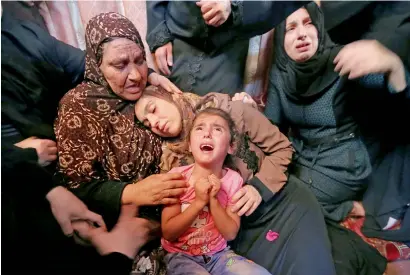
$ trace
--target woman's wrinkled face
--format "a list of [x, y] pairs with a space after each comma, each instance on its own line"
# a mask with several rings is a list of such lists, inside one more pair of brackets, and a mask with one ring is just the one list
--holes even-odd
[[158, 98], [148, 95], [147, 95], [140, 98], [135, 105], [135, 113], [138, 120], [142, 122], [145, 126], [149, 128], [156, 134], [162, 137], [175, 137], [181, 134], [182, 128], [182, 118], [177, 106], [163, 99]]
[[284, 47], [287, 54], [291, 59], [297, 62], [301, 62], [306, 61], [312, 57], [316, 52], [318, 48], [318, 32], [316, 28], [312, 23], [311, 19], [306, 9], [302, 8], [293, 13], [287, 17], [286, 22], [286, 27], [284, 43]]
[[136, 101], [141, 97], [143, 90], [146, 86], [147, 80], [148, 68], [146, 62], [143, 57], [143, 50], [134, 42], [125, 38], [117, 38], [102, 45], [103, 49], [103, 54], [101, 62], [100, 69], [114, 93], [125, 100]]

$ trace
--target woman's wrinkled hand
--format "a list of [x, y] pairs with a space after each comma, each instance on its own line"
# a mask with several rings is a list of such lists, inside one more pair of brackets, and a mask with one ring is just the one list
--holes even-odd
[[235, 94], [232, 99], [232, 101], [240, 101], [247, 104], [251, 104], [253, 106], [251, 107], [257, 108], [257, 103], [253, 100], [251, 96], [245, 92], [240, 92], [242, 93], [235, 93]]
[[226, 22], [226, 21], [229, 17], [231, 12], [231, 4], [230, 0], [208, 1], [210, 0], [202, 0], [198, 2], [197, 1], [197, 6], [201, 8], [202, 17], [207, 25], [211, 25], [212, 26], [217, 27], [221, 25]]
[[173, 47], [172, 42], [168, 42], [168, 43], [160, 47], [155, 50], [154, 57], [156, 64], [158, 67], [161, 73], [165, 75], [170, 75], [171, 73], [169, 67], [173, 67], [173, 58], [172, 51]]
[[46, 195], [46, 199], [49, 201], [53, 215], [59, 224], [61, 228], [65, 235], [69, 236], [73, 234], [72, 222], [80, 220], [98, 224], [101, 228], [105, 228], [105, 224], [101, 216], [89, 210], [85, 204], [71, 192], [62, 186], [58, 186], [53, 189]]
[[258, 191], [252, 186], [250, 185], [246, 185], [238, 191], [233, 197], [231, 202], [235, 204], [232, 208], [232, 212], [236, 213], [237, 211], [238, 216], [241, 216], [245, 214], [247, 216], [251, 215], [257, 208], [260, 204], [262, 200], [262, 198]]
[[158, 74], [158, 73], [153, 72], [148, 76], [148, 80], [150, 84], [155, 86], [159, 86], [166, 90], [168, 92], [173, 93], [182, 94], [182, 91], [167, 78]]
[[47, 166], [48, 165], [52, 162], [57, 159], [57, 149], [56, 142], [52, 140], [46, 139], [40, 139], [36, 137], [30, 137], [28, 138], [15, 144], [15, 146], [25, 149], [26, 148], [33, 148], [36, 150], [38, 157], [38, 161], [39, 165], [43, 166]]
[[349, 79], [355, 79], [366, 75], [379, 73], [388, 75], [390, 84], [398, 91], [405, 90], [406, 84], [404, 66], [400, 58], [393, 52], [376, 40], [360, 40], [351, 43], [343, 47], [335, 58], [333, 63], [336, 65], [334, 70], [339, 73], [340, 76], [347, 75]]
[[130, 204], [132, 203], [138, 206], [146, 205], [174, 204], [179, 203], [179, 197], [185, 192], [188, 185], [184, 177], [179, 173], [168, 173], [166, 174], [158, 174], [152, 175], [134, 184], [128, 184], [124, 189], [123, 193], [122, 204]]
[[83, 240], [91, 242], [96, 248], [101, 255], [106, 255], [114, 252], [118, 252], [127, 256], [132, 259], [133, 259], [140, 249], [143, 246], [151, 240], [159, 236], [161, 231], [159, 223], [145, 219], [136, 217], [137, 213], [137, 207], [131, 204], [129, 205], [123, 205], [121, 211], [118, 221], [114, 227], [109, 233], [104, 227], [96, 228], [88, 223], [86, 222], [74, 222], [73, 227], [76, 232]]

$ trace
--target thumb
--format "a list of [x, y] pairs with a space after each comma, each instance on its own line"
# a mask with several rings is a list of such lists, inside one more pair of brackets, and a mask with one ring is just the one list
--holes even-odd
[[138, 208], [136, 205], [132, 204], [123, 204], [121, 208], [121, 212], [119, 217], [118, 222], [129, 219], [129, 218], [133, 218], [137, 216], [138, 212]]
[[168, 66], [173, 66], [173, 61], [172, 48], [172, 44], [170, 44], [171, 46], [166, 48], [167, 54], [166, 56], [167, 60]]
[[70, 236], [73, 235], [73, 228], [70, 220], [68, 219], [66, 219], [60, 222], [59, 223], [61, 228], [63, 232], [66, 236]]

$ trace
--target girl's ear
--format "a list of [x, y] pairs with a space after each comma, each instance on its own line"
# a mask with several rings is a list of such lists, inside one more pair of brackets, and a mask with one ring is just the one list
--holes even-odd
[[228, 154], [233, 155], [235, 153], [236, 149], [236, 144], [237, 146], [236, 142], [232, 142], [229, 146], [228, 150]]

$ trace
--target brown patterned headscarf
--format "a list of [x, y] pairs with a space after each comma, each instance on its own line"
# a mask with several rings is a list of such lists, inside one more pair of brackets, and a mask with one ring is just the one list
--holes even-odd
[[113, 180], [127, 182], [140, 180], [153, 173], [158, 172], [158, 166], [161, 154], [161, 140], [136, 120], [134, 114], [134, 104], [119, 97], [112, 91], [98, 66], [99, 61], [102, 57], [100, 48], [107, 38], [126, 38], [133, 41], [143, 49], [141, 38], [137, 30], [130, 20], [119, 14], [111, 12], [97, 15], [89, 21], [86, 31], [86, 63], [85, 80], [78, 86], [66, 94], [60, 103], [58, 117], [55, 124], [55, 128], [59, 157], [59, 172], [69, 178], [68, 185], [72, 188], [78, 188], [81, 184], [94, 180]]

